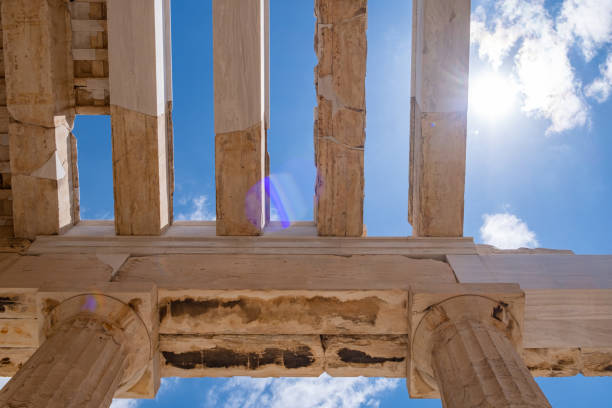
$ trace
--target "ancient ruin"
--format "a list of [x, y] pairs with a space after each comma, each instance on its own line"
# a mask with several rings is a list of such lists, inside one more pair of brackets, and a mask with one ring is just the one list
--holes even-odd
[[[173, 222], [174, 187], [170, 20], [170, 0], [1, 0], [0, 129], [0, 375], [14, 377], [0, 393], [0, 405], [39, 407], [107, 407], [113, 398], [154, 398], [162, 377], [279, 376], [369, 376], [405, 378], [412, 398], [441, 398], [445, 407], [550, 407], [532, 376], [612, 376], [612, 256], [586, 256], [555, 250], [498, 250], [463, 236], [470, 9], [470, 0], [414, 0], [412, 78], [411, 133], [409, 219], [415, 231], [412, 237], [368, 238], [363, 225], [367, 0], [314, 0], [317, 23], [314, 45], [319, 62], [314, 75], [318, 102], [314, 124], [315, 161], [318, 170], [313, 223], [295, 223], [286, 230], [270, 229], [270, 206], [264, 180], [269, 171], [266, 137], [269, 121], [269, 0], [213, 0], [217, 222]], [[112, 121], [115, 221], [79, 221], [79, 186], [76, 139], [72, 134], [75, 115], [110, 115]]]

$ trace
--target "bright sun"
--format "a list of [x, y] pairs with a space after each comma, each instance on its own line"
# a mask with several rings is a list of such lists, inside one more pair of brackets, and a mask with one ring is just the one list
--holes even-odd
[[483, 118], [493, 120], [500, 119], [510, 113], [516, 101], [517, 91], [516, 86], [511, 78], [502, 76], [497, 73], [485, 73], [478, 76], [469, 83], [469, 110]]

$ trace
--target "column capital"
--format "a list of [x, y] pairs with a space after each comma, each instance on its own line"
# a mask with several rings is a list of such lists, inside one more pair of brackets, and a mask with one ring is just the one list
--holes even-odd
[[113, 283], [99, 283], [82, 288], [74, 287], [67, 288], [63, 285], [47, 285], [40, 288], [37, 294], [37, 314], [39, 322], [39, 343], [41, 344], [65, 324], [84, 318], [101, 321], [106, 330], [120, 341], [125, 342], [125, 346], [128, 351], [128, 363], [116, 395], [120, 397], [133, 398], [153, 398], [159, 386], [158, 339], [157, 290], [154, 284]]
[[439, 334], [449, 322], [472, 321], [477, 322], [504, 333], [520, 355], [522, 351], [522, 333], [524, 310], [524, 293], [517, 284], [443, 284], [432, 286], [415, 286], [411, 288], [409, 302], [410, 346], [410, 361], [407, 371], [407, 382], [411, 398], [441, 398], [432, 364], [433, 348]]
[[79, 326], [88, 325], [89, 321], [100, 321], [107, 334], [111, 335], [116, 342], [124, 344], [127, 351], [127, 357], [128, 363], [118, 389], [119, 392], [128, 390], [136, 384], [141, 377], [153, 355], [153, 346], [151, 337], [142, 319], [129, 305], [113, 297], [98, 293], [84, 293], [66, 299], [52, 308], [42, 323], [43, 327], [42, 334], [43, 338], [48, 338], [67, 324]]

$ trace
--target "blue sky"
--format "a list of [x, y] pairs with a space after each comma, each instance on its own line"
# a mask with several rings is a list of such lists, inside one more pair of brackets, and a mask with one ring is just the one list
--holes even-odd
[[[586, 254], [612, 253], [612, 218], [609, 214], [612, 190], [612, 0], [503, 0], [499, 2], [472, 0], [473, 13], [465, 211], [465, 234], [481, 242], [508, 248], [524, 246], [569, 249]], [[369, 3], [368, 43], [365, 221], [369, 235], [410, 235], [411, 229], [406, 219], [408, 191], [411, 2], [407, 0], [377, 0]], [[311, 220], [314, 184], [313, 109], [316, 103], [312, 72], [315, 65], [313, 1], [271, 0], [271, 127], [268, 141], [272, 172], [293, 220]], [[172, 2], [175, 158], [176, 174], [175, 213], [176, 219], [209, 219], [215, 216], [211, 0]], [[440, 406], [438, 401], [408, 400], [404, 380], [322, 379], [293, 380], [201, 379], [166, 380], [156, 401], [140, 402], [141, 407], [213, 406], [232, 407], [283, 407]], [[79, 117], [74, 130], [79, 142], [82, 213], [84, 219], [113, 218], [110, 119], [103, 117]], [[554, 407], [610, 406], [612, 399], [612, 379], [574, 377], [538, 380]], [[123, 406], [137, 406], [136, 402], [122, 401]]]

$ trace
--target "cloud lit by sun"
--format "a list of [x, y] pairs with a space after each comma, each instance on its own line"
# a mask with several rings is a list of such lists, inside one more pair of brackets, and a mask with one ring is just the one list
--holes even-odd
[[470, 80], [469, 89], [469, 110], [480, 118], [488, 120], [500, 120], [509, 114], [516, 106], [518, 91], [516, 84], [512, 78], [498, 73], [488, 72], [479, 74]]

